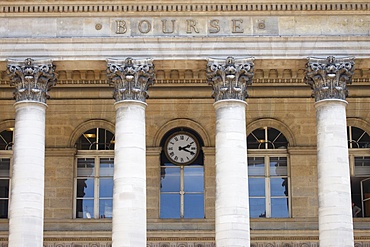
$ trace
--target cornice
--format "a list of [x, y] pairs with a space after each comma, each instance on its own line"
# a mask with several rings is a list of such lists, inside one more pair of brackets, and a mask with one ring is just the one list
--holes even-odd
[[319, 3], [306, 1], [302, 2], [285, 2], [279, 3], [279, 1], [262, 3], [260, 2], [248, 3], [237, 1], [217, 2], [207, 2], [193, 1], [189, 3], [178, 3], [170, 1], [160, 1], [148, 3], [143, 1], [143, 3], [130, 1], [123, 3], [120, 1], [102, 1], [98, 3], [94, 1], [67, 1], [55, 2], [9, 1], [0, 3], [0, 14], [16, 14], [23, 15], [41, 14], [59, 16], [62, 14], [73, 14], [80, 15], [96, 13], [106, 15], [116, 15], [120, 13], [160, 13], [199, 13], [204, 14], [208, 13], [233, 12], [248, 12], [248, 14], [256, 14], [267, 13], [271, 16], [271, 13], [278, 14], [280, 13], [301, 14], [301, 12], [318, 12], [318, 14], [324, 12], [327, 14], [333, 13], [358, 12], [368, 11], [370, 8], [370, 3], [360, 1], [353, 2], [334, 2], [328, 1]]

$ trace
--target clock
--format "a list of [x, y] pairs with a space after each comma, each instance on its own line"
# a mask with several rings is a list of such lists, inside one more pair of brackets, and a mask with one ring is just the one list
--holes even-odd
[[165, 153], [168, 159], [173, 163], [179, 165], [186, 165], [192, 163], [197, 157], [199, 153], [199, 145], [197, 139], [191, 134], [187, 132], [176, 132], [170, 136], [167, 140], [165, 144]]

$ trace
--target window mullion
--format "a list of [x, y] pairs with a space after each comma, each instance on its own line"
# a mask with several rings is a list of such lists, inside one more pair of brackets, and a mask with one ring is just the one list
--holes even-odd
[[95, 156], [95, 162], [94, 167], [95, 165], [94, 184], [94, 218], [99, 218], [99, 189], [100, 181], [99, 177], [100, 171], [100, 161], [98, 156]]
[[184, 189], [184, 166], [181, 166], [180, 169], [180, 218], [184, 218], [184, 192], [185, 194]]
[[266, 187], [265, 192], [266, 199], [265, 197], [266, 203], [266, 217], [269, 218], [271, 217], [271, 196], [270, 179], [270, 170], [269, 172], [270, 164], [270, 158], [269, 156], [265, 156], [265, 189]]

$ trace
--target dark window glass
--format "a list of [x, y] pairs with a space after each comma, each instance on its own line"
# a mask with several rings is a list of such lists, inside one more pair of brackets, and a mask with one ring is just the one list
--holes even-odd
[[348, 147], [351, 148], [370, 148], [370, 138], [369, 134], [365, 131], [359, 128], [352, 126], [348, 126], [347, 129]]
[[82, 135], [80, 137], [77, 141], [76, 146], [78, 150], [114, 150], [114, 145], [115, 141], [114, 138], [114, 134], [109, 131], [105, 129], [99, 128], [95, 128], [87, 131]]
[[5, 131], [0, 132], [0, 150], [12, 150], [13, 142], [13, 128], [9, 128], [8, 130], [3, 130]]

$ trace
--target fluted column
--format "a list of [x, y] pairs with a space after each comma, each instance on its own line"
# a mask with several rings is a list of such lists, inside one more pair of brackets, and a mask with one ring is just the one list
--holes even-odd
[[351, 79], [354, 69], [354, 58], [340, 58], [329, 57], [325, 59], [315, 58], [309, 58], [307, 65], [306, 83], [310, 85], [313, 90], [312, 96], [315, 98], [316, 115], [317, 121], [317, 156], [318, 178], [319, 206], [319, 236], [320, 246], [331, 247], [335, 247], [354, 246], [351, 200], [350, 177], [348, 153], [346, 113], [347, 100], [345, 100], [348, 93], [346, 85], [351, 83]]
[[44, 201], [44, 167], [45, 145], [45, 120], [46, 100], [49, 90], [56, 82], [53, 66], [51, 60], [35, 61], [29, 58], [24, 61], [8, 61], [7, 71], [10, 78], [10, 84], [15, 87], [15, 108], [16, 112], [15, 119], [14, 140], [13, 167], [11, 193], [11, 201], [9, 211], [9, 247], [14, 247], [43, 246]]
[[135, 60], [128, 58], [122, 61], [114, 60], [108, 60], [108, 78], [115, 88], [114, 92], [116, 116], [114, 176], [113, 209], [112, 226], [112, 247], [146, 247], [146, 156], [145, 123], [145, 115], [147, 92], [149, 86], [153, 84], [154, 72], [154, 66], [150, 59], [142, 60]]
[[208, 81], [213, 87], [213, 95], [215, 99], [214, 105], [216, 113], [216, 142], [215, 146], [216, 170], [216, 203], [215, 207], [216, 215], [215, 237], [217, 247], [225, 247], [250, 246], [250, 234], [249, 211], [247, 160], [246, 133], [246, 121], [245, 117], [247, 90], [247, 86], [252, 83], [253, 71], [253, 58], [235, 60], [235, 59], [229, 56], [226, 60], [210, 59], [207, 66], [207, 77]]

